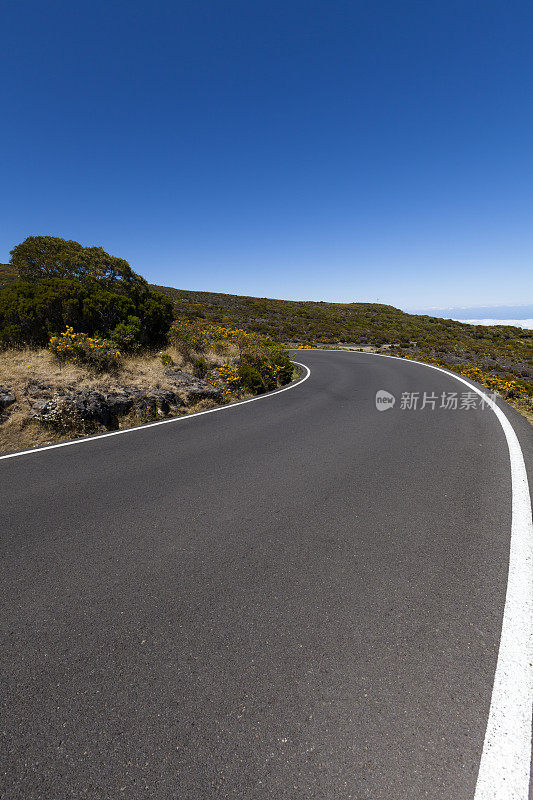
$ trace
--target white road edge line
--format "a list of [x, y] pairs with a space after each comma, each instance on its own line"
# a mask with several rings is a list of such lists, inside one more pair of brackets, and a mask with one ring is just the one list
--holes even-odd
[[531, 501], [524, 458], [518, 438], [506, 415], [487, 394], [461, 376], [437, 366], [383, 354], [364, 354], [419, 364], [451, 376], [482, 397], [491, 408], [502, 426], [508, 446], [511, 469], [512, 497], [512, 517], [507, 587], [499, 649], [486, 732], [477, 780], [474, 800], [528, 800], [529, 792], [532, 737], [533, 678], [533, 529]]
[[91, 442], [114, 436], [142, 431], [150, 428], [167, 424], [182, 422], [203, 415], [229, 410], [238, 406], [271, 397], [275, 395], [292, 389], [306, 381], [310, 377], [311, 371], [307, 366], [291, 360], [292, 363], [306, 370], [306, 374], [299, 380], [289, 385], [273, 391], [244, 400], [179, 417], [175, 417], [168, 419], [133, 427], [58, 443], [7, 454], [0, 456], [0, 460], [9, 459], [59, 448]]

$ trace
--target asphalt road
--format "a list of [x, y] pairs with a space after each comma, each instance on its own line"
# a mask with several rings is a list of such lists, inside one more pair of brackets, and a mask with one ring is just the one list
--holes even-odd
[[[455, 379], [417, 364], [359, 354], [307, 351], [296, 354], [311, 370], [310, 378], [293, 389], [244, 405], [166, 425], [0, 461], [1, 582], [4, 592], [2, 635], [2, 798], [100, 798], [320, 800], [472, 799], [485, 735], [505, 601], [511, 520], [511, 477], [504, 433], [491, 410], [400, 409], [376, 411], [375, 392], [463, 392]], [[526, 422], [508, 410], [528, 459], [532, 438]]]

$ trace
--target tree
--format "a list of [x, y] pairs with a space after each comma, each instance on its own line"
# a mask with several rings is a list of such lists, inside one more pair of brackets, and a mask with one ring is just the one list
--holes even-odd
[[78, 280], [54, 277], [31, 282], [20, 280], [8, 287], [0, 288], [0, 347], [25, 345], [45, 347], [51, 334], [60, 334], [68, 324], [78, 332], [114, 339], [124, 351], [141, 347], [157, 347], [164, 344], [173, 318], [173, 306], [170, 298], [148, 291], [138, 295], [112, 292], [100, 288], [95, 280], [90, 286]]
[[130, 294], [146, 293], [148, 285], [144, 278], [133, 271], [126, 260], [108, 254], [100, 247], [83, 247], [79, 242], [48, 236], [30, 236], [12, 250], [10, 263], [16, 268], [21, 279], [33, 282], [48, 278], [76, 279], [86, 284], [97, 282], [99, 287], [108, 291]]

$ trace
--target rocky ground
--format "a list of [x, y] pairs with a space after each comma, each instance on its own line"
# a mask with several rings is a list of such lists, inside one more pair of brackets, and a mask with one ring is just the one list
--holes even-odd
[[25, 380], [0, 383], [0, 453], [54, 442], [66, 438], [117, 429], [214, 406], [223, 401], [220, 389], [184, 370], [174, 366], [156, 369], [152, 368], [140, 379], [130, 370], [121, 376], [102, 376], [88, 381], [76, 380], [75, 374], [53, 374], [48, 378], [30, 376]]

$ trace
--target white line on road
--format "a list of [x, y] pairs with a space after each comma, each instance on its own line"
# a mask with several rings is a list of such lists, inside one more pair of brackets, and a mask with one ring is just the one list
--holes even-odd
[[484, 743], [477, 780], [474, 800], [528, 800], [529, 792], [532, 734], [533, 682], [533, 531], [531, 500], [524, 458], [518, 438], [506, 415], [486, 393], [461, 376], [440, 367], [398, 357], [364, 353], [385, 358], [393, 358], [404, 363], [416, 363], [441, 372], [456, 379], [481, 396], [494, 412], [504, 430], [510, 457], [512, 489], [512, 520], [507, 588], [498, 656]]
[[308, 367], [298, 362], [292, 361], [292, 363], [306, 370], [306, 374], [300, 380], [282, 388], [244, 400], [207, 410], [193, 413], [185, 416], [175, 417], [168, 419], [133, 427], [82, 438], [16, 452], [0, 456], [0, 460], [8, 459], [64, 447], [86, 443], [114, 436], [142, 431], [157, 426], [185, 421], [199, 416], [232, 409], [238, 406], [271, 397], [275, 395], [292, 389], [304, 382], [308, 379], [311, 373]]
[[427, 365], [454, 377], [484, 398], [496, 415], [504, 431], [510, 456], [512, 488], [512, 516], [508, 579], [498, 657], [487, 726], [476, 786], [475, 800], [527, 800], [529, 792], [531, 753], [533, 686], [532, 660], [533, 656], [533, 529], [531, 504], [526, 467], [518, 437], [504, 412], [482, 391], [467, 380], [439, 367]]

